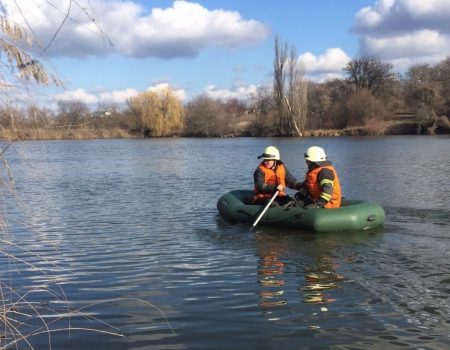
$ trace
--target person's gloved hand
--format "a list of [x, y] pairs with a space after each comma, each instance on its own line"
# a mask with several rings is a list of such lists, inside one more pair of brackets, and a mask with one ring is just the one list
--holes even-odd
[[300, 200], [305, 200], [303, 199], [307, 198], [308, 194], [307, 190], [303, 188], [302, 188], [293, 196], [297, 199]]
[[281, 184], [279, 184], [276, 189], [276, 190], [281, 192], [281, 191], [285, 190], [283, 189], [286, 187]]

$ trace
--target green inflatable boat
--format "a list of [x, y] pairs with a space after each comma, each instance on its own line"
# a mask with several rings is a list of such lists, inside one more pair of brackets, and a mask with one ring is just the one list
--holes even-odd
[[[297, 229], [302, 231], [325, 232], [360, 231], [382, 226], [384, 222], [385, 216], [383, 208], [376, 203], [368, 201], [343, 199], [340, 208], [325, 209], [319, 208], [313, 209], [274, 207], [269, 208], [259, 222], [258, 225], [270, 225]], [[249, 190], [235, 190], [222, 195], [217, 203], [217, 208], [221, 215], [231, 221], [237, 221], [249, 223], [253, 223], [264, 209], [264, 206], [250, 204], [253, 196], [253, 191]]]

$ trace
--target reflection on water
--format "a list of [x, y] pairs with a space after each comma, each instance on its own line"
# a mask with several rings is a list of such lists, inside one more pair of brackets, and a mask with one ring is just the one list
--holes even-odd
[[[445, 181], [450, 170], [446, 149], [450, 149], [450, 137], [385, 137], [381, 138], [195, 139], [115, 140], [58, 142], [28, 142], [7, 151], [16, 186], [15, 197], [4, 196], [2, 214], [7, 216], [8, 234], [2, 243], [0, 258], [0, 275], [3, 293], [8, 281], [15, 292], [25, 292], [30, 307], [40, 306], [47, 321], [66, 313], [72, 317], [53, 324], [58, 328], [94, 328], [104, 332], [63, 331], [52, 334], [51, 343], [54, 349], [238, 349], [242, 348], [273, 349], [446, 349], [450, 347], [450, 231], [449, 186]], [[306, 169], [301, 157], [304, 148], [318, 143], [326, 149], [339, 171], [344, 193], [349, 198], [372, 199], [386, 209], [386, 226], [378, 231], [317, 235], [259, 225], [253, 233], [246, 224], [227, 222], [217, 214], [216, 200], [228, 190], [252, 188], [252, 174], [257, 163], [256, 157], [268, 143], [278, 146], [288, 167], [300, 178]], [[35, 349], [48, 349], [49, 337], [43, 334], [30, 340]], [[75, 310], [84, 311], [83, 317], [74, 314]], [[2, 295], [14, 298], [10, 290]], [[5, 252], [18, 258], [13, 261]]]
[[333, 262], [331, 258], [327, 257], [323, 257], [317, 261], [314, 265], [305, 269], [305, 279], [307, 282], [305, 286], [300, 289], [305, 292], [304, 295], [305, 302], [309, 303], [318, 304], [331, 303], [337, 300], [330, 295], [331, 294], [323, 292], [335, 289], [340, 288], [339, 282], [345, 278], [336, 272], [340, 264]]
[[[289, 247], [286, 240], [279, 240], [269, 239], [263, 236], [257, 236], [259, 260], [258, 261], [258, 282], [261, 288], [258, 294], [261, 299], [259, 303], [260, 307], [269, 307], [282, 306], [288, 303], [285, 294], [285, 279], [290, 279], [290, 276], [285, 276], [287, 260], [286, 257], [289, 256]], [[331, 290], [340, 288], [340, 284], [345, 278], [337, 272], [340, 264], [328, 256], [314, 257], [315, 261], [311, 266], [305, 266], [303, 270], [303, 281], [299, 280], [300, 286], [297, 288], [301, 291], [305, 303], [318, 304], [325, 304], [337, 301], [331, 294]]]
[[283, 252], [283, 247], [278, 245], [276, 241], [257, 246], [259, 247], [258, 252], [259, 256], [258, 265], [258, 281], [261, 287], [259, 294], [261, 298], [259, 305], [262, 307], [272, 307], [284, 305], [288, 302], [283, 298], [284, 290], [284, 279], [285, 264], [282, 260]]

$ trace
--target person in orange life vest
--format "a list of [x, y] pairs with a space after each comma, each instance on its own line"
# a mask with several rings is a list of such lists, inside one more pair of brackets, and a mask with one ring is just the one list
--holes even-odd
[[341, 201], [341, 189], [337, 173], [331, 162], [327, 160], [325, 152], [321, 147], [314, 146], [308, 148], [304, 155], [308, 169], [305, 176], [305, 180], [302, 185], [300, 190], [294, 196], [297, 206], [308, 208], [336, 208], [340, 207]]
[[289, 171], [280, 159], [280, 154], [278, 149], [274, 146], [270, 146], [265, 148], [262, 154], [258, 158], [258, 159], [262, 158], [263, 160], [256, 169], [254, 173], [254, 190], [253, 203], [263, 205], [267, 204], [274, 195], [276, 191], [280, 191], [278, 195], [272, 204], [272, 206], [281, 206], [286, 204], [291, 201], [292, 198], [286, 194], [285, 189], [286, 187], [297, 190], [301, 189], [302, 182], [297, 180]]

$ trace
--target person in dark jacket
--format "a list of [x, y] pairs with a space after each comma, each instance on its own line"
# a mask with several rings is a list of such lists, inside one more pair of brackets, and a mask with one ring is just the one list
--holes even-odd
[[265, 148], [262, 154], [257, 157], [263, 159], [257, 168], [254, 173], [254, 189], [253, 204], [266, 205], [278, 190], [279, 192], [272, 205], [277, 206], [284, 205], [291, 201], [292, 198], [285, 193], [285, 187], [297, 190], [301, 189], [302, 182], [298, 181], [289, 171], [280, 159], [280, 152], [275, 146], [270, 146]]
[[294, 196], [295, 206], [302, 206], [306, 208], [336, 208], [340, 207], [341, 201], [341, 189], [337, 173], [331, 162], [327, 160], [325, 152], [321, 147], [314, 146], [307, 149], [304, 156], [308, 169], [305, 175], [305, 179], [301, 186], [300, 190]]

